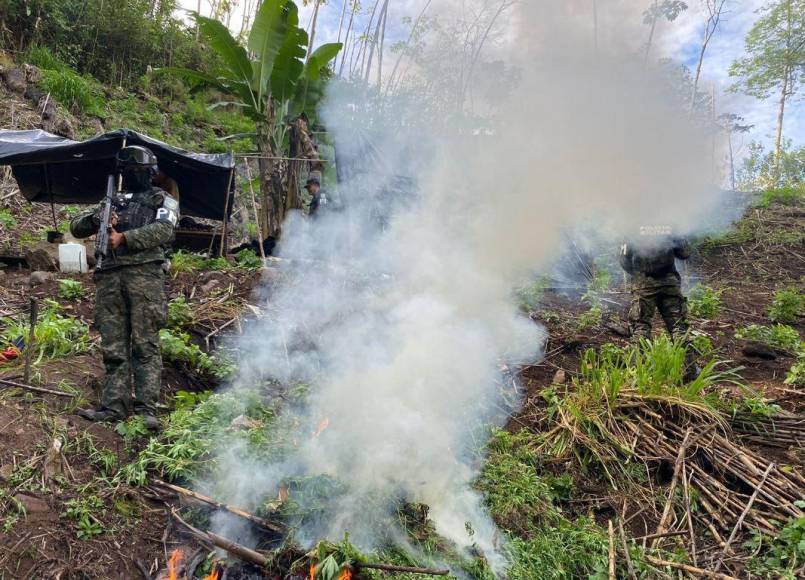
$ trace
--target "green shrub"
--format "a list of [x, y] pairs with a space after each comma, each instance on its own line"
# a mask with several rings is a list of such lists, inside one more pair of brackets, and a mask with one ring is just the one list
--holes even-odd
[[715, 351], [715, 349], [711, 339], [707, 336], [701, 335], [695, 335], [691, 341], [691, 345], [692, 347], [700, 357], [707, 359], [711, 358]]
[[735, 334], [736, 338], [757, 341], [772, 347], [788, 351], [795, 352], [799, 349], [800, 339], [798, 331], [790, 326], [782, 324], [776, 324], [772, 326], [766, 326], [753, 324], [738, 330]]
[[190, 325], [193, 321], [193, 313], [189, 303], [183, 295], [170, 301], [168, 305], [168, 309], [167, 326], [171, 328], [180, 329]]
[[263, 266], [262, 258], [257, 255], [252, 249], [243, 249], [236, 256], [236, 261], [239, 266], [246, 269], [258, 269]]
[[30, 48], [26, 57], [27, 62], [44, 70], [48, 70], [61, 71], [70, 68], [63, 62], [46, 46], [41, 46], [37, 45]]
[[805, 313], [805, 295], [797, 290], [793, 289], [780, 290], [776, 292], [773, 300], [768, 312], [769, 316], [774, 322], [785, 323], [791, 323], [796, 321], [798, 317]]
[[520, 309], [526, 312], [536, 309], [543, 298], [545, 290], [550, 283], [550, 277], [544, 276], [534, 282], [517, 289], [516, 294], [520, 303]]
[[82, 283], [80, 281], [68, 279], [58, 280], [59, 290], [59, 297], [65, 300], [74, 301], [78, 300], [84, 297], [85, 293]]
[[582, 331], [587, 330], [600, 324], [602, 319], [603, 313], [602, 307], [598, 304], [594, 304], [585, 312], [580, 315], [577, 321], [577, 330]]
[[691, 315], [698, 318], [713, 319], [719, 314], [722, 308], [721, 294], [724, 290], [715, 290], [708, 286], [700, 284], [696, 284], [691, 290], [688, 297], [688, 310]]
[[[41, 310], [35, 330], [35, 353], [37, 357], [37, 362], [46, 357], [55, 358], [81, 353], [86, 351], [90, 346], [88, 326], [76, 318], [61, 315], [61, 308], [57, 302], [47, 299], [44, 306]], [[30, 327], [26, 316], [19, 320], [4, 319], [5, 328], [0, 334], [0, 343], [13, 344], [20, 340], [27, 341]]]
[[781, 187], [764, 191], [756, 204], [757, 207], [766, 208], [773, 204], [786, 205], [795, 205], [805, 199], [805, 185], [801, 184]]
[[215, 258], [211, 258], [204, 260], [202, 267], [204, 270], [217, 271], [230, 269], [231, 265], [226, 258], [222, 257], [217, 257]]

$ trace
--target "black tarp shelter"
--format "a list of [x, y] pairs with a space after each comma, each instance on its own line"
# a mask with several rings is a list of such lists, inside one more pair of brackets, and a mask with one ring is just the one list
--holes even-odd
[[160, 170], [176, 181], [179, 189], [181, 213], [185, 215], [220, 220], [231, 212], [232, 204], [228, 202], [234, 168], [234, 160], [232, 154], [202, 154], [187, 152], [129, 129], [119, 129], [84, 141], [78, 142], [39, 130], [0, 130], [0, 165], [9, 165], [23, 195], [31, 202], [74, 204], [91, 204], [99, 202], [105, 195], [107, 176], [114, 171], [116, 153], [125, 145], [140, 145], [150, 148], [157, 157]]

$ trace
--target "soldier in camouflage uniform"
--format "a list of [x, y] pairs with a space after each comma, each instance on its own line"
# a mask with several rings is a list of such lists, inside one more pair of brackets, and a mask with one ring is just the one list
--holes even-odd
[[629, 319], [633, 338], [651, 339], [653, 314], [658, 310], [672, 339], [684, 345], [687, 349], [686, 364], [686, 380], [692, 380], [698, 373], [689, 339], [687, 316], [687, 300], [681, 291], [681, 278], [675, 266], [675, 259], [686, 260], [690, 255], [690, 246], [686, 240], [672, 237], [669, 228], [658, 228], [646, 227], [641, 229], [640, 239], [636, 243], [628, 242], [623, 244], [620, 255], [620, 264], [631, 277], [632, 295], [632, 302], [629, 313]]
[[[122, 174], [123, 190], [114, 197], [112, 227], [109, 236], [109, 254], [95, 271], [96, 291], [95, 325], [100, 330], [106, 374], [100, 406], [94, 410], [82, 410], [79, 415], [94, 421], [124, 420], [131, 410], [142, 416], [147, 426], [153, 430], [159, 426], [155, 413], [161, 382], [162, 361], [160, 352], [159, 331], [166, 321], [167, 305], [163, 264], [166, 258], [165, 247], [172, 241], [178, 217], [178, 202], [162, 190], [151, 185], [152, 178], [157, 170], [156, 157], [145, 147], [131, 146], [122, 149], [117, 156], [118, 167]], [[101, 208], [76, 217], [71, 223], [71, 233], [78, 239], [96, 234], [100, 226]]]

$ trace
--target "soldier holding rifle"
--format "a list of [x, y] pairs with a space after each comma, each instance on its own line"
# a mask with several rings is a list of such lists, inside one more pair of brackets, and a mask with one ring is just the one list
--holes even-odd
[[114, 180], [110, 178], [106, 199], [97, 210], [75, 217], [71, 223], [71, 233], [78, 239], [96, 234], [96, 300], [95, 323], [101, 334], [103, 358], [106, 372], [99, 408], [79, 411], [79, 415], [93, 421], [116, 421], [125, 419], [131, 412], [141, 415], [149, 430], [160, 427], [155, 412], [161, 384], [162, 361], [160, 352], [159, 331], [166, 323], [167, 305], [163, 265], [166, 259], [165, 246], [172, 241], [179, 214], [178, 201], [151, 183], [158, 170], [156, 156], [146, 147], [128, 146], [120, 150], [117, 156], [117, 170], [122, 174], [122, 191], [114, 192]]

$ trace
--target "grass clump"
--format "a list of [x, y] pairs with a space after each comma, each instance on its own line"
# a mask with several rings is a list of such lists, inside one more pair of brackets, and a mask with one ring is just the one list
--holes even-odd
[[183, 365], [187, 369], [199, 375], [212, 378], [223, 379], [230, 375], [235, 370], [233, 365], [209, 355], [201, 350], [199, 346], [190, 342], [190, 336], [186, 333], [173, 331], [169, 329], [161, 329], [160, 334], [160, 342], [162, 354], [166, 360]]
[[101, 115], [101, 101], [93, 82], [79, 75], [70, 69], [66, 68], [62, 70], [42, 70], [43, 77], [41, 83], [42, 89], [53, 96], [57, 101], [72, 111], [95, 115]]
[[700, 284], [696, 284], [691, 290], [688, 297], [688, 310], [691, 315], [698, 318], [713, 319], [720, 313], [723, 305], [721, 298], [722, 290], [715, 290], [708, 286]]
[[66, 279], [58, 280], [59, 292], [59, 297], [65, 300], [74, 301], [79, 300], [85, 296], [85, 291], [81, 282], [76, 280]]
[[170, 265], [170, 270], [175, 274], [193, 272], [201, 270], [215, 271], [218, 270], [226, 270], [232, 266], [224, 257], [209, 258], [205, 258], [201, 255], [179, 250], [172, 255]]
[[771, 326], [753, 324], [745, 327], [735, 332], [736, 338], [740, 339], [757, 341], [765, 344], [773, 348], [791, 352], [795, 352], [799, 350], [800, 342], [800, 337], [798, 331], [793, 327], [783, 324], [775, 324]]
[[[45, 305], [40, 311], [38, 321], [35, 328], [35, 343], [34, 348], [38, 363], [44, 358], [57, 358], [82, 353], [89, 349], [89, 328], [79, 319], [61, 314], [62, 309], [58, 303], [52, 300], [45, 300]], [[24, 344], [28, 339], [30, 328], [29, 323], [24, 316], [21, 320], [4, 319], [5, 328], [0, 334], [0, 342], [11, 344]]]
[[768, 311], [770, 319], [775, 322], [788, 324], [794, 322], [805, 313], [805, 295], [794, 288], [776, 291], [772, 303]]

